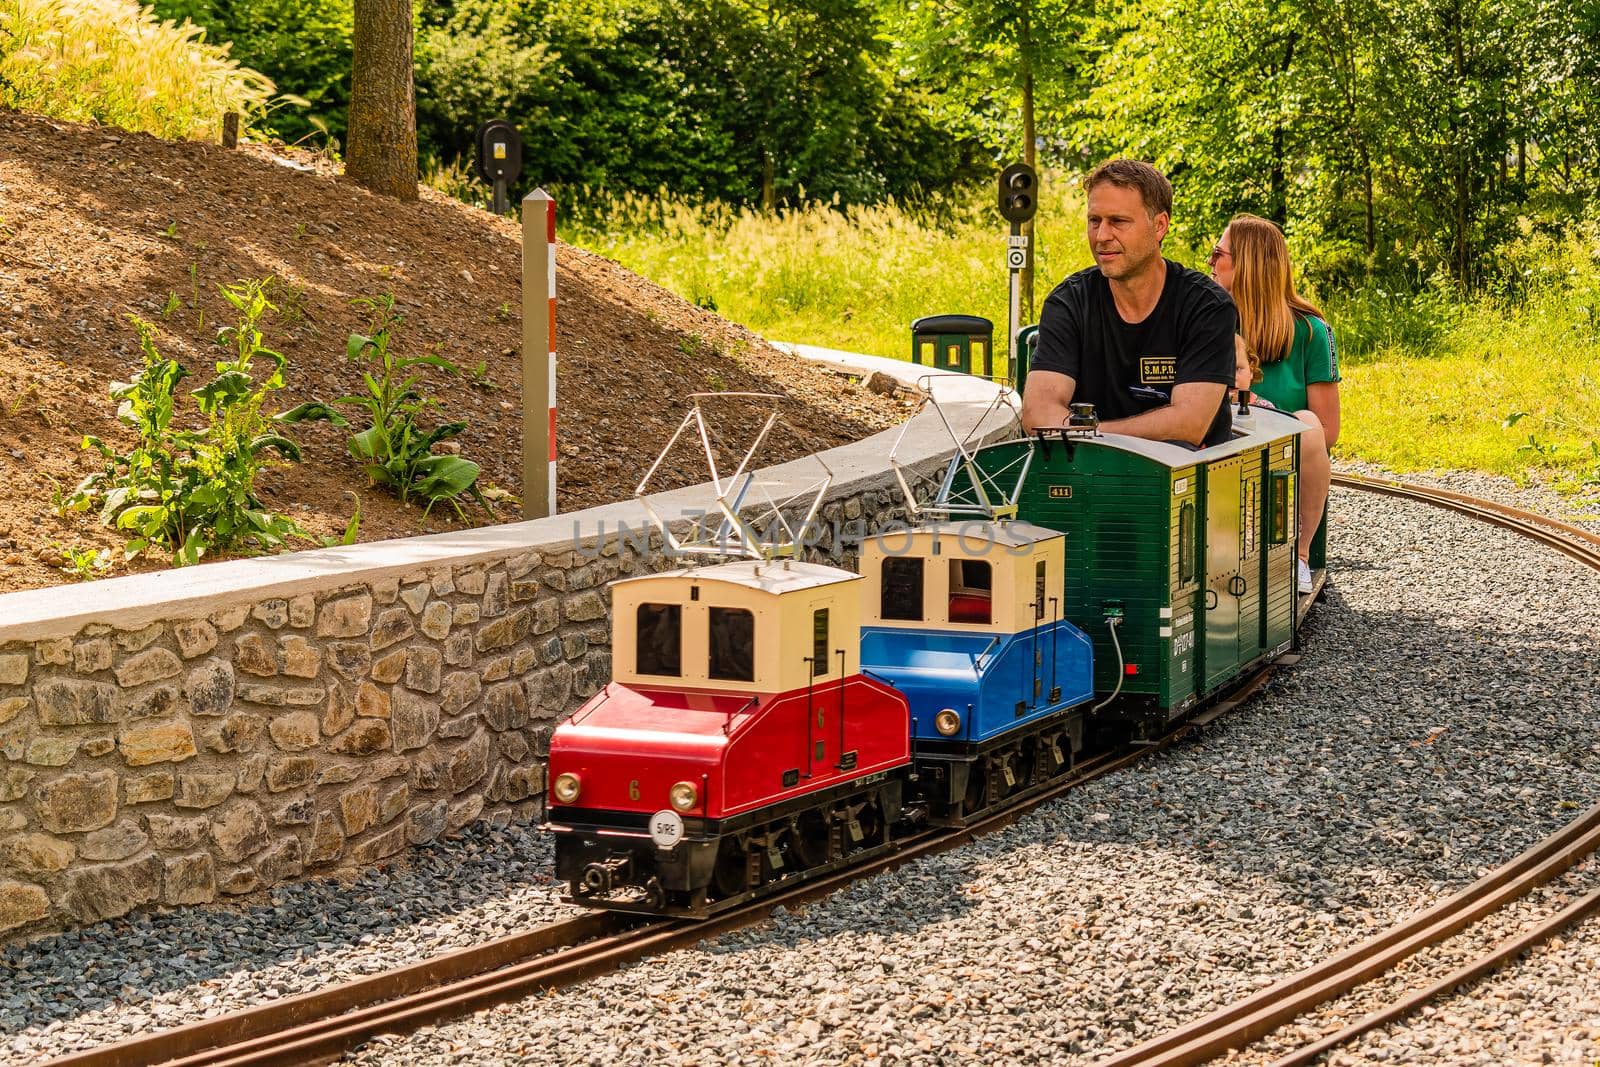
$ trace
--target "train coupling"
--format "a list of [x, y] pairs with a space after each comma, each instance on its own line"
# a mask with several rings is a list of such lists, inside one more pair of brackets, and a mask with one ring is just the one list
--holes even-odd
[[583, 870], [580, 881], [582, 895], [597, 896], [608, 896], [618, 879], [628, 882], [633, 859], [630, 854], [612, 855], [603, 861], [596, 861], [589, 864]]

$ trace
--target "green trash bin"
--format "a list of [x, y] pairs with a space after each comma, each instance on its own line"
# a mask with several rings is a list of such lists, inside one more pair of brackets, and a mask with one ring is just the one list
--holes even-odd
[[979, 316], [961, 315], [936, 315], [919, 318], [912, 323], [912, 362], [924, 366], [987, 377], [1000, 376], [996, 369], [997, 363], [1003, 364], [1003, 356], [997, 362], [993, 349], [993, 326], [990, 320]]
[[1015, 383], [1015, 391], [1020, 396], [1024, 391], [1026, 379], [1037, 349], [1038, 339], [1038, 327], [1036, 324], [1023, 327], [1017, 332], [1015, 350], [1016, 354]]

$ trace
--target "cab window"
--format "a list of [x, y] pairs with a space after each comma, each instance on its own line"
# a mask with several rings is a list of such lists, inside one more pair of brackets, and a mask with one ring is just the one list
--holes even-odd
[[887, 620], [918, 621], [923, 620], [923, 597], [924, 561], [922, 557], [885, 557], [882, 564], [881, 585], [880, 618]]
[[711, 607], [709, 611], [710, 661], [708, 675], [711, 679], [748, 682], [754, 680], [754, 635], [753, 612], [743, 609]]
[[986, 560], [950, 560], [949, 607], [948, 617], [950, 622], [987, 624], [992, 621], [992, 567]]
[[636, 616], [636, 671], [641, 674], [677, 677], [681, 676], [681, 606], [674, 604], [656, 604], [646, 603], [639, 605]]

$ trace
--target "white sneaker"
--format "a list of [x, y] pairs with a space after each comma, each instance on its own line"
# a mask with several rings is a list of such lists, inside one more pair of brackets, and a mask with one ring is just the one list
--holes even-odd
[[1303, 559], [1297, 559], [1297, 589], [1299, 594], [1310, 594], [1313, 589], [1313, 575], [1307, 561]]

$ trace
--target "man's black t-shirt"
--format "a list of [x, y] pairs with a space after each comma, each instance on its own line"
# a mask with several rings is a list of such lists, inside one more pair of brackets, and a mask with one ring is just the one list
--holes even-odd
[[[1051, 292], [1043, 306], [1032, 369], [1060, 372], [1075, 378], [1074, 402], [1093, 402], [1102, 421], [1129, 417], [1169, 404], [1174, 385], [1191, 382], [1234, 383], [1236, 310], [1229, 294], [1207, 276], [1165, 259], [1167, 275], [1157, 306], [1141, 323], [1125, 323], [1117, 311], [1108, 281], [1097, 266], [1072, 274]], [[1230, 440], [1230, 418], [1225, 394], [1203, 444], [1210, 446]]]

